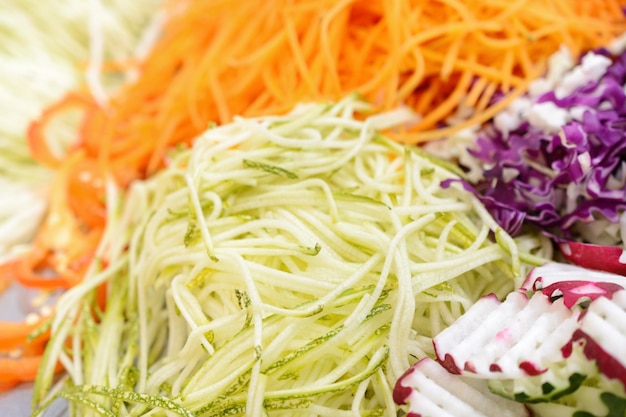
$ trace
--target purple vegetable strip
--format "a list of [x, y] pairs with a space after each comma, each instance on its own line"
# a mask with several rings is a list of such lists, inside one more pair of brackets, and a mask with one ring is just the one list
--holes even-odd
[[[464, 183], [465, 187], [473, 189], [501, 226], [512, 235], [520, 233], [523, 225], [531, 225], [559, 240], [570, 240], [576, 237], [575, 225], [593, 223], [596, 218], [603, 218], [615, 224], [626, 207], [626, 53], [614, 57], [602, 50], [584, 57], [580, 65], [570, 71], [570, 77], [588, 75], [586, 81], [569, 92], [551, 91], [530, 99], [532, 104], [515, 116], [520, 119], [519, 123], [507, 123], [505, 128], [494, 119], [482, 129], [470, 153], [484, 164], [483, 179], [473, 184]], [[564, 122], [553, 125], [558, 119]], [[599, 73], [605, 73], [596, 80]]]

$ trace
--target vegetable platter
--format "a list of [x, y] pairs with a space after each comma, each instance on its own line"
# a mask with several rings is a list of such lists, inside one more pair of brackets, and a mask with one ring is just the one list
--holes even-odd
[[626, 319], [626, 5], [616, 0], [417, 1], [229, 0], [65, 0], [54, 6], [32, 1], [0, 1], [0, 105], [4, 111], [0, 129], [0, 414], [34, 416], [626, 416]]

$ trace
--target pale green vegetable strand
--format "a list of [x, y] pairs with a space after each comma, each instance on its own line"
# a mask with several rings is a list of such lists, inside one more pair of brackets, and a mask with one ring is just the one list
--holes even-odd
[[[516, 255], [525, 252], [540, 260], [544, 249], [541, 238], [523, 235], [523, 248], [514, 239], [495, 239], [495, 224], [486, 211], [478, 209], [474, 195], [458, 187], [441, 188], [440, 181], [456, 176], [434, 159], [384, 138], [376, 129], [409, 123], [414, 116], [404, 109], [363, 119], [368, 107], [354, 96], [338, 103], [301, 105], [288, 115], [239, 120], [207, 131], [190, 148], [173, 155], [169, 167], [149, 180], [135, 183], [126, 195], [110, 193], [108, 228], [98, 256], [107, 266], [92, 269], [84, 282], [64, 295], [55, 322], [46, 362], [37, 382], [34, 404], [38, 408], [60, 395], [73, 403], [72, 415], [107, 415], [106, 409], [118, 416], [229, 415], [270, 416], [397, 416], [391, 393], [396, 380], [415, 360], [432, 353], [431, 338], [454, 321], [482, 295], [492, 292], [504, 297], [530, 266]], [[52, 390], [52, 363], [61, 357], [69, 376]], [[93, 294], [102, 281], [107, 283], [108, 299], [105, 311], [98, 311]], [[73, 350], [62, 347], [66, 337]]]

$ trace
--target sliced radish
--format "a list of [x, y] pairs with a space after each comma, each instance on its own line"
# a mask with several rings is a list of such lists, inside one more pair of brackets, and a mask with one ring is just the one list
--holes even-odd
[[396, 383], [394, 390], [394, 401], [400, 405], [408, 404], [408, 415], [412, 417], [456, 417], [460, 416], [469, 417], [506, 417], [529, 416], [528, 409], [523, 405], [503, 398], [490, 392], [485, 381], [474, 380], [450, 373], [437, 362], [429, 358], [424, 358], [413, 365]]
[[[509, 321], [505, 326], [498, 330], [494, 337], [490, 340], [476, 353], [466, 361], [465, 369], [475, 373], [486, 375], [493, 373], [498, 373], [497, 377], [516, 378], [527, 374], [525, 368], [521, 364], [529, 361], [527, 354], [535, 350], [547, 339], [549, 340], [550, 333], [564, 320], [571, 315], [570, 311], [562, 306], [553, 306], [545, 296], [534, 296], [529, 300], [523, 295], [519, 293], [511, 293], [504, 303], [509, 302], [511, 298], [523, 298], [526, 303]], [[533, 333], [543, 333], [543, 338], [533, 337]], [[540, 368], [542, 362], [536, 362], [535, 367]], [[535, 372], [542, 372], [540, 369]]]
[[594, 363], [585, 358], [581, 346], [577, 345], [567, 358], [558, 354], [554, 356], [554, 361], [546, 364], [548, 368], [538, 374], [523, 376], [511, 379], [503, 379], [489, 378], [488, 383], [489, 388], [495, 393], [509, 399], [526, 403], [532, 403], [556, 400], [577, 390], [590, 375], [595, 375], [597, 369]]
[[[439, 365], [431, 359], [419, 361], [397, 383], [394, 392], [396, 403], [410, 403], [410, 417], [423, 416], [488, 415], [472, 406], [471, 400], [487, 387], [503, 399], [532, 404], [531, 408], [538, 417], [549, 416], [587, 417], [594, 415], [613, 417], [626, 415], [626, 288], [626, 276], [560, 263], [549, 263], [532, 270], [521, 288], [500, 301], [493, 295], [483, 297], [455, 322], [432, 340]], [[535, 405], [536, 402], [547, 402], [546, 405]]]
[[584, 301], [590, 301], [602, 296], [610, 298], [613, 293], [626, 287], [626, 277], [620, 275], [607, 272], [587, 269], [576, 265], [552, 262], [532, 269], [520, 289], [521, 292], [526, 293], [537, 291], [541, 291], [548, 297], [552, 299], [563, 298], [566, 306], [569, 308]]
[[522, 292], [512, 292], [502, 303], [491, 297], [483, 298], [457, 321], [434, 338], [433, 342], [438, 360], [452, 373], [467, 375], [474, 374], [484, 378], [514, 379], [545, 372], [549, 364], [562, 359], [561, 349], [571, 338], [577, 327], [575, 314], [560, 301], [553, 303], [541, 293], [534, 294], [530, 301]]
[[510, 293], [504, 304], [491, 296], [482, 298], [458, 320], [434, 338], [433, 342], [435, 351], [438, 359], [446, 369], [453, 373], [461, 374], [465, 372], [475, 372], [474, 365], [469, 358], [479, 357], [488, 343], [495, 338], [505, 339], [509, 337], [505, 333], [497, 334], [502, 331], [506, 333], [505, 328], [516, 314], [520, 312], [529, 301], [522, 293]]
[[616, 246], [606, 246], [586, 243], [574, 242], [567, 242], [559, 244], [560, 250], [567, 260], [579, 266], [595, 270], [605, 271], [622, 275], [626, 275], [626, 253], [622, 247]]
[[564, 345], [568, 343], [577, 327], [578, 312], [572, 313], [568, 310], [559, 306], [549, 314], [542, 314], [526, 331], [515, 345], [511, 346], [497, 361], [498, 366], [504, 369], [513, 369], [516, 365], [525, 375], [533, 376], [546, 372], [549, 365], [555, 361], [555, 353], [560, 351]]
[[622, 290], [614, 295], [612, 300], [603, 297], [594, 301], [581, 317], [578, 330], [573, 334], [572, 341], [584, 340], [584, 354], [590, 359], [596, 361], [599, 369], [605, 376], [620, 380], [626, 387], [626, 290]]
[[483, 325], [488, 317], [502, 304], [495, 295], [491, 294], [481, 298], [463, 315], [453, 323], [453, 325], [442, 331], [433, 342], [435, 351], [438, 359], [443, 366], [450, 372], [456, 374], [460, 374], [463, 369], [465, 361], [469, 354], [456, 358], [449, 354], [462, 342], [479, 329], [484, 327]]

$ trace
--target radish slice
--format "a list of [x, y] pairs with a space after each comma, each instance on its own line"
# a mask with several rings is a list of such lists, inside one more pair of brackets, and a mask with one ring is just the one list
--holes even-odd
[[522, 292], [513, 292], [502, 302], [494, 301], [494, 297], [486, 297], [480, 300], [458, 320], [434, 338], [433, 343], [438, 360], [449, 372], [465, 375], [477, 375], [483, 378], [515, 379], [542, 373], [546, 371], [549, 364], [562, 359], [561, 348], [568, 343], [577, 327], [576, 315], [561, 302], [552, 303], [541, 293], [536, 293], [530, 300]]
[[400, 405], [409, 404], [408, 415], [412, 417], [455, 417], [459, 416], [470, 417], [505, 417], [530, 416], [529, 411], [524, 405], [503, 398], [490, 392], [485, 381], [475, 380], [450, 373], [434, 360], [429, 358], [424, 358], [413, 365], [396, 383], [394, 390], [394, 401]]
[[566, 306], [570, 308], [584, 301], [590, 301], [602, 296], [610, 298], [613, 293], [626, 287], [626, 277], [608, 272], [587, 269], [576, 265], [553, 262], [535, 268], [530, 272], [519, 290], [524, 293], [536, 291], [542, 291], [544, 295], [552, 299], [563, 298]]
[[[610, 417], [623, 416], [626, 409], [626, 288], [626, 278], [620, 275], [559, 263], [550, 263], [532, 270], [522, 287], [501, 301], [493, 295], [483, 297], [455, 322], [433, 339], [437, 363], [430, 359], [420, 360], [397, 381], [393, 399], [400, 404], [410, 403], [409, 416], [476, 416], [476, 408], [466, 408], [471, 400], [479, 398], [485, 386], [494, 394], [507, 401], [527, 404], [537, 417], [552, 416], [585, 417], [595, 415]], [[496, 415], [507, 415], [497, 410]]]
[[579, 328], [572, 337], [572, 341], [584, 340], [584, 353], [590, 360], [595, 360], [599, 369], [605, 376], [620, 380], [626, 387], [626, 358], [624, 354], [626, 349], [626, 290], [622, 290], [614, 295], [612, 300], [603, 297], [594, 301], [580, 319]]
[[622, 275], [626, 275], [626, 253], [622, 247], [618, 246], [606, 246], [586, 243], [574, 242], [567, 242], [559, 244], [560, 250], [567, 260], [579, 266], [595, 270], [605, 271]]
[[495, 295], [491, 294], [480, 299], [462, 316], [451, 326], [446, 329], [439, 334], [433, 343], [437, 357], [441, 364], [450, 372], [456, 374], [460, 374], [463, 369], [465, 361], [471, 354], [480, 349], [480, 346], [471, 347], [456, 358], [453, 354], [463, 342], [480, 329], [484, 329], [488, 317], [490, 316], [494, 319], [501, 319], [506, 316], [493, 315], [492, 312], [502, 305]]

